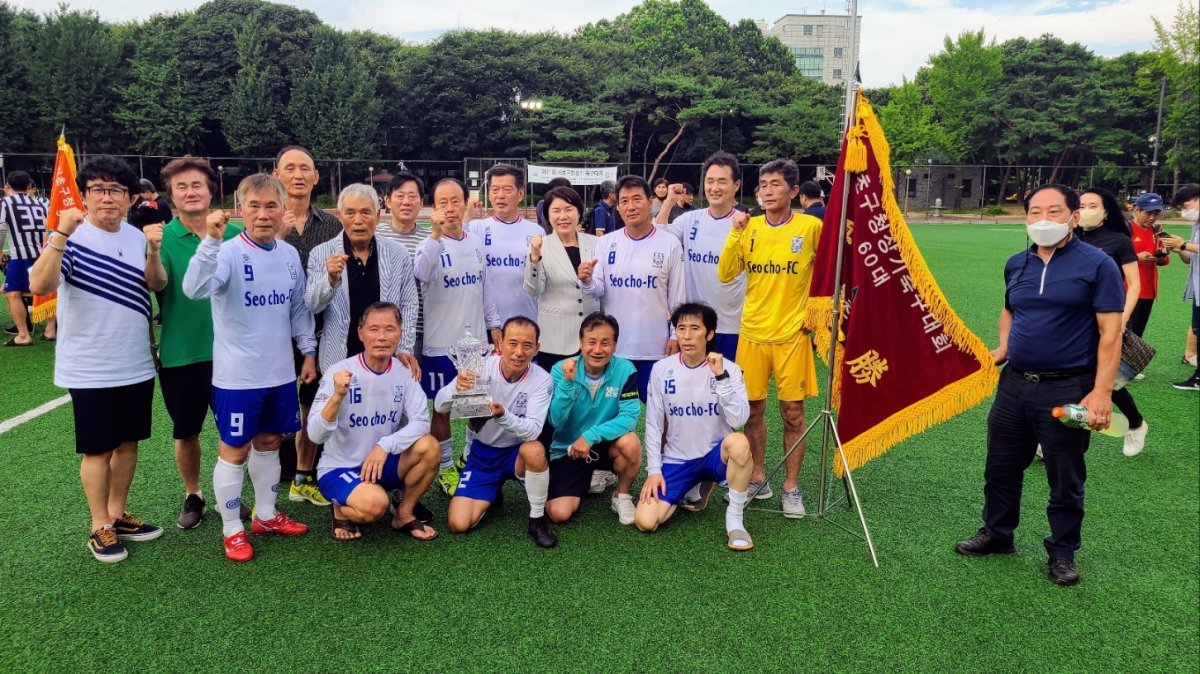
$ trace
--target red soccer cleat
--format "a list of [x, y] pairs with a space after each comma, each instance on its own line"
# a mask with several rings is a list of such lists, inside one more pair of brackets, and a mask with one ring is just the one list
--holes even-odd
[[235, 534], [224, 539], [224, 546], [226, 557], [231, 560], [237, 562], [245, 562], [251, 560], [254, 555], [253, 548], [248, 539], [247, 534], [243, 531]]
[[302, 535], [308, 532], [307, 525], [294, 521], [284, 512], [278, 511], [275, 517], [269, 520], [263, 520], [254, 516], [252, 523], [252, 532], [258, 535], [272, 533], [287, 536], [295, 536]]

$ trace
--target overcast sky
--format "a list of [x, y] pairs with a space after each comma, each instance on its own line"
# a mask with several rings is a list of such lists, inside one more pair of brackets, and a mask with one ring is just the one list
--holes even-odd
[[[873, 87], [899, 83], [902, 77], [912, 77], [930, 54], [940, 50], [944, 36], [981, 28], [1000, 41], [1018, 36], [1035, 37], [1048, 32], [1067, 40], [1083, 43], [1100, 56], [1151, 49], [1155, 40], [1151, 15], [1169, 23], [1175, 12], [1174, 0], [893, 0], [861, 0], [858, 11], [863, 17], [861, 68], [865, 86]], [[341, 29], [367, 29], [414, 41], [426, 41], [455, 28], [570, 32], [578, 26], [621, 13], [640, 3], [633, 0], [426, 0], [291, 0], [288, 4], [313, 11], [326, 23]], [[710, 7], [732, 22], [743, 18], [764, 19], [770, 23], [789, 13], [846, 13], [846, 2], [759, 0], [709, 0]], [[203, 0], [68, 0], [72, 7], [95, 9], [103, 19], [114, 22], [145, 18], [152, 15], [196, 8]], [[7, 0], [10, 5], [51, 12], [59, 0]]]

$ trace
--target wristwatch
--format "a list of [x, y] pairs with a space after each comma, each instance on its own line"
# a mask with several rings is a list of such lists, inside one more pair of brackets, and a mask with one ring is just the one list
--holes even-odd
[[729, 373], [727, 370], [715, 376], [714, 379], [718, 381], [722, 381], [730, 377]]

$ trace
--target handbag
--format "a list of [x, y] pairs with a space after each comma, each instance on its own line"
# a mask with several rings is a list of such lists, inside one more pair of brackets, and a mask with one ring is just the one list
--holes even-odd
[[1139, 336], [1126, 328], [1123, 334], [1122, 341], [1121, 358], [1114, 381], [1114, 390], [1119, 390], [1123, 388], [1148, 366], [1156, 353], [1155, 349]]

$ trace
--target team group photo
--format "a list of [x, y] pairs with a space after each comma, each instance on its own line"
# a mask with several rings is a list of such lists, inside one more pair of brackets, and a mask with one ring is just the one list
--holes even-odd
[[[5, 297], [0, 428], [10, 631], [0, 668], [28, 672], [84, 669], [605, 670], [1192, 670], [1200, 661], [1200, 191], [1200, 13], [1185, 0], [1145, 16], [1141, 52], [1074, 37], [1072, 25], [1124, 16], [1116, 6], [1058, 7], [1001, 43], [976, 25], [885, 66], [873, 21], [904, 23], [933, 9], [850, 3], [818, 11], [781, 4], [774, 25], [721, 2], [650, 0], [596, 16], [565, 3], [525, 30], [464, 1], [458, 27], [412, 33], [449, 10], [384, 8], [363, 27], [329, 4], [223, 0], [145, 8], [40, 6], [0, 1], [0, 100], [0, 239]], [[940, 5], [955, 22], [969, 2]]]

